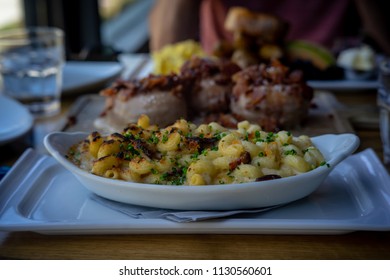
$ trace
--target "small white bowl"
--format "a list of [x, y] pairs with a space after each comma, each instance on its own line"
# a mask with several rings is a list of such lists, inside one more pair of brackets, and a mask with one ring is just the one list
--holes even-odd
[[326, 160], [327, 164], [306, 173], [290, 177], [266, 181], [237, 184], [194, 186], [173, 186], [136, 183], [100, 177], [81, 169], [65, 158], [69, 147], [87, 138], [87, 133], [77, 133], [55, 132], [46, 136], [44, 140], [45, 147], [56, 160], [75, 175], [78, 180], [90, 191], [105, 198], [126, 203], [166, 209], [195, 210], [226, 210], [259, 208], [282, 204], [294, 201], [307, 196], [317, 189], [335, 166], [356, 150], [360, 142], [358, 137], [353, 134], [328, 134], [312, 138], [313, 143], [319, 148]]

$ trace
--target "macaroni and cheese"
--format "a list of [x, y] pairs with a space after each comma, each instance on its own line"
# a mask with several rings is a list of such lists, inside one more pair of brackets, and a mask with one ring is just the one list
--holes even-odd
[[207, 185], [241, 183], [291, 176], [310, 171], [326, 163], [322, 154], [313, 144], [308, 136], [294, 136], [286, 130], [275, 133], [262, 131], [260, 126], [244, 121], [238, 124], [236, 129], [228, 129], [214, 122], [207, 124], [196, 125], [183, 119], [176, 121], [173, 125], [163, 128], [151, 125], [149, 119], [146, 115], [142, 115], [137, 123], [131, 124], [120, 133], [104, 136], [97, 132], [93, 132], [82, 142], [75, 145], [69, 150], [67, 157], [79, 167], [99, 176], [110, 178], [143, 183], [171, 185]]

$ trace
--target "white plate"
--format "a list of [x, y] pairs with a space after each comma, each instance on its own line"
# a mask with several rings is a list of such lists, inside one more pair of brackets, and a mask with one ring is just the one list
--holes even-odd
[[30, 130], [33, 124], [33, 118], [28, 109], [18, 102], [12, 99], [5, 96], [0, 95], [0, 144], [4, 144], [13, 140]]
[[307, 197], [270, 211], [258, 214], [249, 214], [190, 223], [179, 223], [160, 218], [135, 218], [109, 208], [93, 199], [90, 192], [67, 170], [51, 157], [39, 154], [32, 150], [27, 150], [3, 179], [0, 183], [0, 231], [32, 231], [47, 234], [211, 234], [340, 234], [358, 230], [371, 231], [390, 231], [390, 177], [373, 150], [369, 149], [352, 156], [343, 161], [334, 169], [317, 190]]
[[105, 86], [114, 79], [119, 76], [123, 68], [121, 64], [117, 62], [90, 62], [68, 61], [65, 65], [63, 71], [63, 93], [66, 94], [83, 91], [94, 90], [100, 87], [104, 87]]
[[65, 158], [69, 148], [87, 137], [87, 133], [77, 133], [55, 132], [46, 136], [44, 140], [45, 147], [57, 161], [74, 174], [86, 188], [100, 196], [116, 201], [138, 205], [160, 208], [190, 210], [223, 210], [246, 209], [265, 207], [286, 203], [300, 199], [308, 195], [317, 189], [336, 165], [356, 150], [359, 145], [359, 138], [353, 134], [342, 134], [336, 135], [332, 134], [324, 135], [312, 138], [313, 143], [318, 147], [323, 154], [329, 166], [325, 165], [303, 174], [274, 180], [239, 184], [233, 184], [205, 186], [166, 186], [150, 184], [142, 184], [100, 177], [79, 168]]

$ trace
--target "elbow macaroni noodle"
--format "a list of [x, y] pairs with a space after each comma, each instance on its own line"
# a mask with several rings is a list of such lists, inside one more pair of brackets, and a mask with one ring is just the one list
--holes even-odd
[[236, 130], [228, 129], [216, 123], [204, 124], [198, 126], [182, 119], [170, 126], [159, 129], [156, 125], [151, 125], [147, 116], [142, 115], [136, 124], [131, 124], [120, 133], [115, 133], [108, 136], [103, 136], [96, 132], [91, 133], [84, 141], [73, 146], [69, 151], [67, 157], [79, 167], [97, 175], [109, 178], [143, 183], [181, 185], [212, 185], [250, 182], [260, 180], [265, 176], [271, 176], [275, 178], [291, 176], [310, 171], [325, 163], [324, 157], [307, 136], [295, 137], [285, 130], [275, 133], [262, 131], [259, 126], [245, 121], [239, 123]]

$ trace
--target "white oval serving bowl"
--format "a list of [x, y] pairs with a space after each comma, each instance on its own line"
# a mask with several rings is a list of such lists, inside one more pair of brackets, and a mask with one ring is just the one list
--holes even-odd
[[328, 134], [311, 138], [313, 142], [324, 155], [327, 164], [305, 173], [290, 177], [266, 181], [237, 184], [194, 186], [180, 186], [145, 184], [106, 178], [95, 175], [81, 169], [68, 160], [65, 156], [71, 146], [85, 139], [88, 134], [79, 132], [74, 133], [60, 132], [55, 132], [46, 136], [44, 140], [45, 146], [49, 152], [58, 162], [75, 175], [82, 185], [92, 192], [102, 197], [116, 201], [132, 204], [166, 209], [189, 210], [226, 210], [259, 208], [288, 203], [306, 197], [317, 189], [337, 164], [350, 155], [357, 149], [360, 143], [359, 138], [353, 134]]

